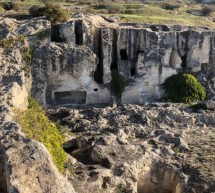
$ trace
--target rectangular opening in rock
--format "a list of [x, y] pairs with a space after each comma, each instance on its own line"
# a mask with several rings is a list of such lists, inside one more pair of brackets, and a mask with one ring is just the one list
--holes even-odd
[[83, 33], [82, 24], [82, 20], [78, 20], [76, 21], [75, 22], [75, 30], [76, 44], [79, 45], [83, 45]]
[[56, 25], [52, 25], [51, 28], [51, 41], [54, 42], [65, 42], [65, 40], [64, 39], [60, 37], [60, 29], [61, 25], [59, 24], [54, 24]]
[[85, 104], [86, 102], [86, 95], [87, 95], [86, 91], [64, 91], [62, 92], [54, 92], [54, 103], [57, 104]]
[[121, 49], [120, 52], [121, 60], [128, 60], [128, 57], [126, 49]]

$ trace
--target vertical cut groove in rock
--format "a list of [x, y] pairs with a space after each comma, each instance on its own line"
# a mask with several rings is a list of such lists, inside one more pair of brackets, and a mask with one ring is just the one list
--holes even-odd
[[113, 29], [113, 35], [112, 50], [112, 59], [111, 66], [111, 70], [113, 69], [118, 70], [118, 56], [117, 52], [118, 54], [117, 49], [118, 51], [117, 44], [117, 38], [118, 40], [117, 36], [117, 32], [116, 29]]
[[103, 84], [103, 56], [102, 43], [101, 30], [100, 28], [97, 32], [97, 40], [95, 40], [96, 42], [96, 48], [95, 50], [97, 55], [99, 59], [96, 70], [94, 74], [94, 79], [97, 83], [102, 84]]

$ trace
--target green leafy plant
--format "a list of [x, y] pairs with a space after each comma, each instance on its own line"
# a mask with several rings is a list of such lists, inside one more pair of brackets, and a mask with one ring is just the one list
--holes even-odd
[[64, 141], [64, 137], [63, 136], [57, 128], [56, 124], [55, 124], [49, 120], [45, 113], [36, 100], [30, 97], [29, 98], [29, 104], [28, 109], [23, 112], [17, 112], [16, 115], [16, 119], [22, 127], [22, 131], [26, 134], [27, 137], [31, 138], [43, 143], [46, 146], [50, 153], [52, 157], [54, 163], [60, 172], [63, 173], [64, 171], [64, 165], [65, 165], [67, 161], [67, 157], [63, 149], [62, 150], [62, 145]]
[[170, 100], [172, 102], [180, 102], [189, 103], [195, 101], [201, 101], [206, 98], [206, 93], [204, 88], [201, 84], [196, 77], [191, 74], [185, 73], [180, 73], [167, 78], [163, 85], [165, 90], [164, 97], [166, 100]]
[[112, 94], [119, 100], [121, 100], [122, 93], [124, 90], [125, 84], [126, 86], [126, 81], [125, 77], [120, 74], [119, 73], [117, 70], [112, 70], [112, 79], [110, 85]]

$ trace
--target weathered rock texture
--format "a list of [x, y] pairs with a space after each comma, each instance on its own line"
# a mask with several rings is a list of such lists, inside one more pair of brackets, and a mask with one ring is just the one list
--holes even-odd
[[[177, 26], [164, 26], [125, 24], [115, 23], [113, 18], [107, 18], [103, 16], [83, 15], [76, 15], [66, 23], [51, 26], [49, 22], [42, 18], [23, 21], [0, 17], [0, 167], [0, 191], [4, 193], [71, 193], [75, 192], [72, 186], [56, 169], [46, 148], [41, 144], [24, 136], [20, 127], [14, 120], [13, 109], [26, 109], [29, 92], [45, 107], [56, 105], [75, 104], [109, 103], [111, 99], [110, 84], [112, 79], [111, 73], [114, 69], [126, 78], [126, 86], [122, 96], [121, 103], [142, 103], [160, 98], [162, 94], [162, 84], [167, 77], [183, 69], [196, 72], [208, 91], [208, 97], [214, 99], [215, 90], [214, 57], [214, 31], [204, 28], [193, 28]], [[165, 105], [161, 106], [154, 104], [156, 106], [122, 106], [118, 109], [111, 108], [101, 109], [61, 109], [50, 113], [50, 117], [55, 117], [68, 126], [75, 132], [80, 133], [80, 137], [74, 136], [65, 144], [65, 150], [72, 155], [67, 175], [70, 181], [78, 193], [94, 192], [153, 193], [210, 193], [215, 190], [214, 179], [214, 113], [192, 114], [185, 110]], [[213, 101], [206, 104], [212, 107]]]
[[[0, 18], [1, 29], [6, 29], [0, 34], [5, 38], [11, 37], [13, 41], [6, 39], [1, 39], [0, 54], [0, 134], [0, 193], [63, 193], [74, 192], [72, 185], [58, 172], [53, 163], [50, 155], [44, 145], [36, 141], [28, 139], [21, 131], [20, 127], [14, 120], [14, 115], [13, 113], [15, 109], [24, 110], [28, 106], [27, 99], [31, 86], [31, 79], [29, 63], [30, 61], [29, 55], [30, 45], [28, 38], [33, 38], [33, 33], [37, 32], [37, 30], [44, 29], [49, 22], [43, 20], [33, 21], [30, 23], [18, 24], [15, 20]], [[29, 35], [24, 38], [18, 35], [20, 34]], [[7, 30], [9, 32], [4, 34]]]
[[81, 193], [85, 193], [87, 188], [89, 193], [114, 193], [118, 192], [123, 193], [212, 193], [215, 189], [215, 168], [214, 163], [215, 159], [214, 155], [215, 147], [215, 116], [214, 111], [203, 111], [195, 113], [189, 108], [178, 105], [166, 104], [149, 104], [144, 106], [132, 105], [124, 105], [116, 108], [108, 107], [88, 107], [66, 108], [64, 107], [48, 110], [49, 117], [53, 120], [58, 121], [70, 128], [73, 133], [64, 145], [65, 151], [74, 156], [70, 158], [71, 169], [68, 175], [77, 192]]
[[209, 93], [214, 91], [214, 50], [215, 44], [214, 31], [206, 28], [196, 28], [177, 26], [127, 24], [111, 23], [112, 20], [105, 17], [89, 15], [75, 15], [71, 21], [65, 23], [52, 26], [47, 36], [52, 38], [33, 52], [33, 66], [32, 71], [34, 83], [33, 84], [33, 95], [40, 99], [44, 106], [59, 104], [80, 104], [109, 103], [111, 98], [110, 83], [112, 79], [111, 74], [111, 70], [116, 70], [126, 78], [126, 86], [122, 94], [121, 103], [134, 103], [141, 104], [148, 101], [153, 101], [158, 99], [163, 95], [162, 85], [166, 78], [183, 70], [197, 73], [207, 88]]

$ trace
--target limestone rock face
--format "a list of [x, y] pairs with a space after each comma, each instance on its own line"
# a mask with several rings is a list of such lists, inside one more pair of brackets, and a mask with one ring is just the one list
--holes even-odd
[[52, 121], [58, 119], [74, 133], [68, 140], [64, 147], [65, 151], [71, 155], [70, 162], [70, 166], [73, 170], [68, 175], [71, 182], [78, 193], [85, 193], [87, 188], [89, 193], [117, 193], [115, 192], [135, 193], [213, 193], [215, 185], [215, 167], [213, 163], [214, 159], [213, 153], [215, 149], [214, 142], [215, 135], [214, 131], [215, 125], [215, 116], [214, 111], [206, 111], [195, 113], [191, 109], [178, 104], [152, 103], [139, 106], [137, 105], [123, 105], [116, 107], [78, 107], [74, 108], [65, 107], [49, 109], [47, 112]]
[[[45, 107], [49, 107], [58, 105], [108, 103], [112, 100], [110, 85], [112, 79], [111, 73], [114, 69], [126, 79], [126, 85], [122, 94], [121, 103], [136, 103], [140, 104], [159, 99], [162, 95], [162, 85], [166, 78], [182, 70], [195, 72], [207, 89], [209, 98], [213, 101], [215, 91], [214, 58], [214, 31], [204, 28], [196, 28], [176, 26], [123, 24], [103, 16], [76, 14], [66, 23], [51, 26], [49, 22], [43, 18], [19, 21], [4, 17], [0, 19], [0, 148], [0, 192], [41, 193], [73, 193], [100, 192], [146, 193], [158, 191], [176, 193], [208, 193], [214, 191], [214, 169], [213, 158], [214, 149], [209, 147], [208, 140], [213, 143], [215, 122], [214, 113], [192, 114], [190, 109], [168, 106], [168, 104], [154, 104], [143, 106], [123, 105], [119, 108], [69, 109], [64, 110], [68, 116], [61, 116], [62, 121], [70, 128], [81, 135], [70, 137], [64, 149], [71, 154], [69, 167], [71, 171], [67, 173], [68, 180], [57, 171], [46, 148], [41, 144], [28, 138], [21, 132], [22, 128], [14, 121], [13, 109], [23, 109], [27, 108], [27, 98], [30, 93]], [[61, 112], [53, 111], [48, 114], [52, 117]], [[201, 144], [205, 145], [202, 152]], [[203, 156], [199, 155], [200, 150]]]
[[[14, 121], [14, 116], [13, 112], [15, 109], [24, 110], [26, 109], [28, 104], [27, 99], [31, 89], [32, 81], [30, 71], [31, 58], [29, 56], [31, 43], [28, 41], [28, 37], [19, 36], [19, 32], [27, 35], [35, 33], [35, 30], [46, 29], [48, 21], [42, 22], [26, 22], [22, 25], [18, 25], [14, 20], [8, 19], [0, 18], [0, 25], [4, 26], [9, 31], [3, 35], [8, 39], [1, 39], [0, 46], [0, 108], [0, 193], [33, 193], [73, 193], [75, 192], [72, 186], [63, 175], [59, 173], [53, 163], [51, 156], [44, 145], [36, 141], [28, 139], [21, 131], [22, 128]], [[15, 31], [10, 31], [11, 27]], [[9, 38], [13, 38], [11, 42]]]
[[162, 85], [166, 78], [183, 70], [193, 72], [199, 74], [202, 80], [207, 80], [205, 84], [209, 92], [213, 88], [213, 84], [210, 80], [215, 76], [210, 73], [214, 71], [214, 32], [207, 28], [197, 28], [177, 26], [153, 25], [142, 25], [113, 23], [107, 18], [102, 16], [86, 15], [80, 14], [75, 16], [71, 20], [65, 23], [52, 26], [50, 30], [50, 40], [45, 42], [39, 40], [41, 47], [33, 49], [33, 66], [32, 71], [33, 78], [38, 84], [33, 84], [33, 95], [37, 96], [44, 106], [50, 106], [54, 104], [76, 104], [109, 103], [111, 99], [110, 83], [112, 79], [111, 72], [116, 69], [126, 80], [126, 85], [122, 94], [121, 103], [132, 103], [141, 104], [145, 102], [158, 100], [162, 96], [163, 92]]

